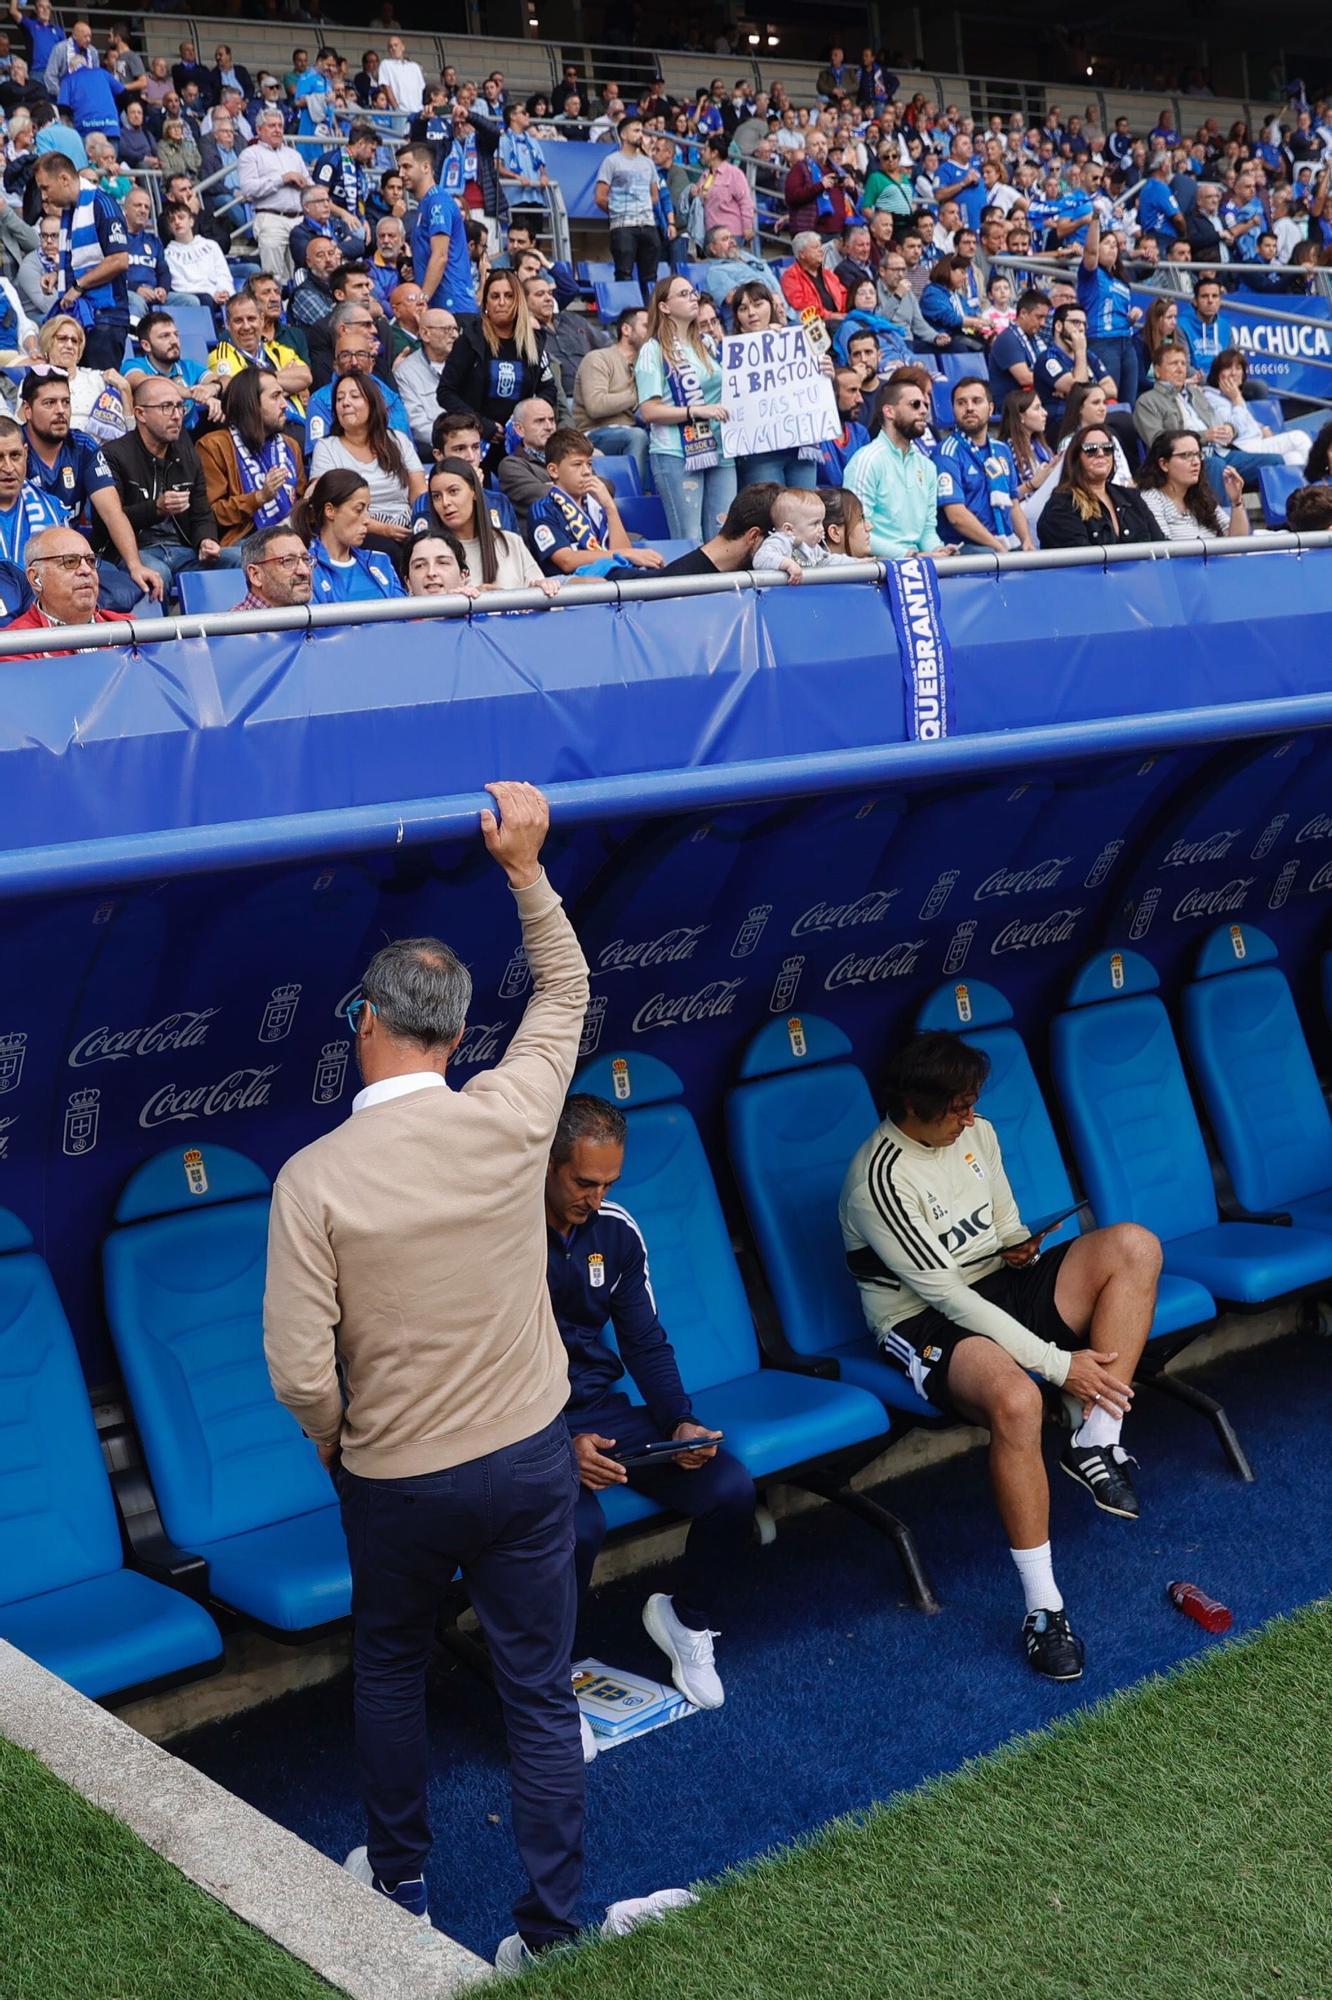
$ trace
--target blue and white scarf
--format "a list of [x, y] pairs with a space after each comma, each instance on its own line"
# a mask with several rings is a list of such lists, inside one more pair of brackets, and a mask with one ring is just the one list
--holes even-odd
[[914, 555], [886, 563], [885, 593], [896, 634], [904, 684], [906, 737], [913, 742], [946, 739], [952, 723], [951, 653], [943, 626], [936, 566], [926, 556]]
[[[673, 402], [680, 408], [706, 404], [696, 360], [685, 347], [673, 361], [663, 343], [662, 352], [664, 371]], [[700, 472], [718, 466], [719, 457], [714, 426], [710, 420], [686, 422], [681, 431], [686, 473]]]
[[340, 187], [343, 197], [342, 206], [350, 213], [359, 218], [364, 218], [366, 198], [371, 188], [371, 177], [368, 170], [363, 170], [345, 147], [340, 150]]
[[275, 466], [282, 465], [286, 474], [282, 486], [255, 511], [254, 529], [275, 525], [288, 517], [296, 495], [296, 472], [294, 451], [287, 439], [281, 434], [267, 440], [260, 455], [254, 454], [233, 427], [230, 432], [243, 492], [251, 493], [260, 489], [268, 472]]
[[445, 161], [441, 183], [447, 193], [454, 195], [462, 193], [466, 184], [478, 182], [478, 153], [475, 133], [469, 131], [468, 137], [462, 140], [454, 139]]
[[46, 528], [66, 525], [65, 510], [48, 498], [43, 490], [26, 481], [21, 487], [13, 507], [7, 512], [0, 512], [0, 558], [22, 569], [26, 545], [30, 537]]
[[[66, 310], [58, 303], [77, 281], [103, 261], [105, 255], [96, 226], [95, 207], [98, 190], [81, 181], [79, 197], [74, 208], [62, 212], [56, 295], [51, 314]], [[85, 329], [95, 325], [95, 309], [82, 294], [72, 309], [72, 314]]]

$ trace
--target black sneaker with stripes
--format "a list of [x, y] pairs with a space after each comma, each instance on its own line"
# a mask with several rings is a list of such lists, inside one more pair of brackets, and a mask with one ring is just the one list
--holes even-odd
[[1022, 1637], [1028, 1661], [1037, 1672], [1056, 1681], [1070, 1681], [1082, 1677], [1085, 1654], [1083, 1642], [1071, 1631], [1065, 1610], [1032, 1610], [1023, 1618]]
[[1087, 1489], [1098, 1508], [1117, 1517], [1136, 1520], [1139, 1516], [1139, 1503], [1127, 1467], [1136, 1462], [1120, 1447], [1079, 1447], [1070, 1440], [1064, 1448], [1061, 1462], [1068, 1475]]

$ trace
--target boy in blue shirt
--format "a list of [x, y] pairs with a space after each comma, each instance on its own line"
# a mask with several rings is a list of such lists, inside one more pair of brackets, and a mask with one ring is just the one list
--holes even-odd
[[557, 429], [546, 446], [546, 468], [554, 483], [549, 493], [529, 506], [526, 530], [528, 544], [548, 576], [577, 575], [587, 577], [627, 576], [635, 569], [654, 570], [663, 567], [663, 558], [656, 550], [632, 548], [610, 492], [593, 470], [594, 449], [586, 435], [571, 429]]

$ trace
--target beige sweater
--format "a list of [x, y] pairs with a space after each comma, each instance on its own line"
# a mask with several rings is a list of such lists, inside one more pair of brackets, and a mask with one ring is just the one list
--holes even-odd
[[565, 1355], [547, 1293], [544, 1183], [549, 1147], [575, 1063], [589, 989], [586, 963], [563, 906], [543, 875], [515, 894], [535, 989], [503, 1060], [459, 1089], [424, 1088], [365, 1108], [288, 1160], [277, 1179], [272, 1202], [264, 1315], [266, 1356], [276, 1395], [313, 1439], [326, 1445], [340, 1438], [345, 1466], [365, 1478], [399, 1478], [434, 1472], [519, 1442], [554, 1420], [569, 1396]]

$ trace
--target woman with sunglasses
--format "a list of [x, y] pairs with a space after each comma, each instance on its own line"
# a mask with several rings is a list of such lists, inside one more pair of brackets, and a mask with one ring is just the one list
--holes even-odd
[[1244, 481], [1234, 467], [1224, 467], [1221, 476], [1230, 513], [1223, 524], [1223, 511], [1205, 471], [1201, 441], [1195, 432], [1177, 429], [1164, 432], [1152, 442], [1137, 480], [1144, 502], [1167, 541], [1211, 540], [1222, 536], [1243, 536], [1252, 532], [1243, 499]]
[[1109, 431], [1101, 424], [1089, 424], [1080, 429], [1068, 443], [1062, 477], [1038, 521], [1038, 535], [1042, 549], [1096, 547], [1116, 543], [1159, 542], [1165, 537], [1137, 491], [1111, 482], [1116, 447]]
[[343, 467], [325, 472], [310, 488], [291, 514], [291, 527], [308, 544], [313, 563], [312, 587], [316, 603], [367, 601], [402, 597], [407, 595], [390, 558], [382, 551], [363, 548], [370, 523], [371, 487], [360, 473]]
[[656, 284], [649, 307], [647, 336], [635, 363], [640, 420], [650, 427], [649, 458], [655, 489], [663, 500], [670, 537], [697, 545], [717, 533], [737, 490], [736, 466], [722, 449], [721, 428], [729, 413], [719, 400], [722, 378], [719, 362], [698, 331], [699, 297], [690, 279], [674, 273]]

